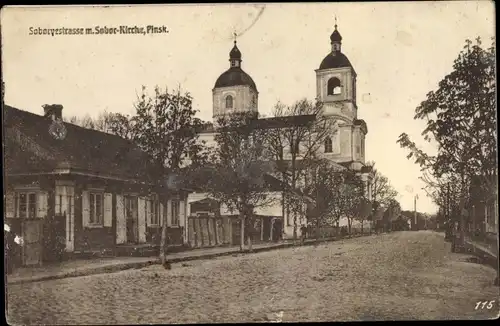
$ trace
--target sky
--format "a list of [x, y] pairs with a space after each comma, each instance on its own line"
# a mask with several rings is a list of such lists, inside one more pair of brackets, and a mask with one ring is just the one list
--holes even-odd
[[[432, 213], [437, 209], [423, 191], [419, 167], [405, 157], [409, 153], [395, 142], [403, 131], [431, 154], [435, 149], [432, 144], [425, 143], [421, 135], [425, 123], [413, 119], [415, 109], [430, 90], [436, 89], [440, 80], [452, 70], [452, 64], [468, 38], [473, 40], [479, 36], [488, 44], [495, 34], [494, 17], [494, 3], [489, 1], [445, 1], [437, 2], [248, 4], [115, 6], [103, 7], [3, 7], [1, 13], [2, 53], [2, 68], [5, 85], [5, 104], [42, 115], [42, 104], [63, 104], [63, 116], [96, 116], [104, 110], [129, 114], [133, 112], [133, 105], [143, 85], [151, 90], [156, 86], [172, 88], [180, 87], [191, 94], [201, 119], [212, 120], [212, 89], [218, 76], [229, 68], [228, 56], [233, 44], [233, 32], [238, 33], [238, 45], [243, 57], [242, 67], [255, 81], [259, 94], [259, 113], [269, 115], [277, 100], [289, 105], [302, 98], [315, 99], [316, 83], [315, 70], [331, 49], [329, 36], [333, 32], [336, 16], [339, 31], [343, 37], [342, 48], [357, 72], [358, 118], [366, 121], [368, 128], [366, 143], [366, 161], [375, 161], [375, 168], [387, 177], [399, 194], [398, 199], [404, 210], [414, 210], [414, 197], [418, 194], [417, 211]], [[114, 35], [30, 35], [30, 28], [79, 28], [112, 27], [121, 26], [165, 26], [169, 33]]]

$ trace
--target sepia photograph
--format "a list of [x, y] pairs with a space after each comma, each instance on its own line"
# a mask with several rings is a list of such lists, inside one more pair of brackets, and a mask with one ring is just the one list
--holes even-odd
[[408, 1], [404, 2], [259, 3], [121, 5], [3, 6], [0, 14], [2, 102], [2, 140], [5, 314], [8, 325], [91, 325], [146, 324], [255, 323], [497, 319], [500, 312], [495, 7], [493, 1]]

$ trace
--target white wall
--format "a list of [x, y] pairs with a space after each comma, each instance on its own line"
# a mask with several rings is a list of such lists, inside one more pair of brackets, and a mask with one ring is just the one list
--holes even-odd
[[[235, 112], [242, 112], [249, 111], [258, 112], [258, 96], [256, 92], [248, 86], [244, 85], [236, 86], [218, 88], [213, 90], [213, 117], [223, 114]], [[225, 108], [225, 98], [230, 94], [233, 98], [233, 108], [229, 110]], [[213, 121], [214, 123], [217, 121]]]
[[274, 201], [268, 206], [262, 207], [256, 207], [255, 212], [255, 214], [259, 215], [270, 216], [282, 216], [281, 192], [273, 192], [268, 195], [270, 199], [270, 200]]
[[[273, 202], [269, 206], [263, 207], [257, 207], [255, 210], [255, 214], [259, 215], [274, 216], [282, 216], [281, 193], [279, 192], [273, 192], [268, 195], [272, 198]], [[210, 197], [208, 193], [190, 193], [188, 196], [188, 215], [191, 214], [190, 209], [190, 204], [197, 201]], [[236, 210], [232, 212], [228, 209], [226, 205], [221, 205], [220, 215], [236, 215], [240, 213]]]

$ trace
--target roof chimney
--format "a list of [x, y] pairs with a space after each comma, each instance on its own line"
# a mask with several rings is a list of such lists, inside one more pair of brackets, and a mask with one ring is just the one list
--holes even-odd
[[63, 106], [59, 104], [54, 104], [50, 105], [46, 104], [42, 106], [44, 110], [44, 116], [52, 118], [54, 120], [62, 120], [62, 112]]

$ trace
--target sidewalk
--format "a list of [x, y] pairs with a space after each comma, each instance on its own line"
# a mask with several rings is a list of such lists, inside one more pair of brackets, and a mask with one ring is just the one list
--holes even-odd
[[[7, 275], [7, 284], [11, 285], [16, 284], [27, 283], [65, 278], [82, 276], [105, 273], [110, 273], [128, 269], [139, 269], [159, 262], [158, 257], [114, 257], [112, 258], [106, 258], [82, 260], [73, 260], [39, 267], [23, 268], [16, 269], [11, 275]], [[167, 254], [168, 262], [175, 263], [192, 260], [207, 259], [234, 254], [241, 254], [238, 245], [231, 247], [220, 247], [197, 249], [182, 252]], [[253, 253], [264, 251], [290, 247], [294, 246], [293, 241], [285, 241], [277, 243], [265, 243], [252, 245]], [[315, 239], [309, 239], [305, 241], [304, 245], [311, 245], [316, 243]], [[318, 240], [318, 242], [331, 241], [335, 241], [335, 238]]]
[[497, 259], [498, 257], [498, 246], [494, 244], [479, 240], [465, 237], [465, 242], [474, 248], [487, 254]]

